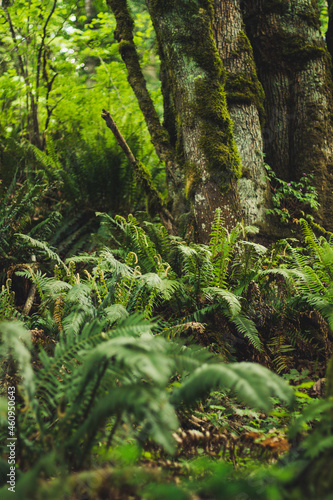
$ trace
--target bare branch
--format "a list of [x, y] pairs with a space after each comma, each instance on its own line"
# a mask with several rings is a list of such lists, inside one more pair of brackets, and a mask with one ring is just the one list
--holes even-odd
[[165, 206], [161, 195], [153, 183], [151, 175], [147, 168], [138, 160], [134, 156], [125, 139], [122, 135], [110, 113], [103, 108], [102, 117], [105, 121], [107, 126], [113, 133], [120, 147], [121, 147], [133, 169], [137, 182], [144, 190], [148, 198], [149, 208], [152, 213], [158, 212], [167, 228], [172, 232], [175, 232], [172, 224], [173, 218], [172, 216]]
[[40, 75], [41, 61], [43, 49], [45, 44], [45, 40], [47, 36], [47, 27], [50, 20], [55, 10], [57, 2], [57, 0], [54, 0], [54, 2], [51, 10], [48, 17], [47, 18], [43, 28], [43, 34], [40, 46], [38, 51], [37, 62], [36, 84], [36, 102], [38, 102], [38, 95], [39, 85]]

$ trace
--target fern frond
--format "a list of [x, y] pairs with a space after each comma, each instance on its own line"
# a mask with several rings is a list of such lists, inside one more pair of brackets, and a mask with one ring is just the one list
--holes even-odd
[[26, 401], [32, 401], [35, 391], [35, 379], [31, 364], [31, 355], [29, 349], [31, 345], [31, 333], [24, 327], [23, 323], [7, 321], [0, 323], [0, 331], [1, 339], [0, 352], [2, 357], [7, 358], [11, 356], [18, 362], [19, 372], [22, 378], [22, 383], [23, 395]]
[[210, 236], [209, 249], [211, 252], [213, 259], [217, 254], [217, 253], [221, 251], [221, 246], [227, 231], [224, 226], [224, 219], [222, 215], [222, 210], [218, 207], [215, 211], [214, 218], [212, 223], [212, 227]]
[[85, 437], [85, 441], [90, 443], [97, 430], [104, 424], [107, 418], [111, 415], [127, 413], [134, 416], [136, 421], [143, 426], [143, 433], [149, 426], [149, 435], [169, 453], [173, 453], [175, 449], [175, 442], [172, 436], [172, 432], [176, 430], [179, 424], [173, 407], [165, 394], [151, 388], [147, 388], [144, 384], [132, 384], [131, 386], [111, 389], [104, 398], [99, 401], [82, 426], [78, 429], [73, 438], [68, 444], [69, 449], [76, 448], [81, 440]]
[[216, 297], [220, 298], [227, 303], [229, 310], [231, 315], [234, 316], [239, 314], [241, 310], [241, 304], [238, 298], [231, 292], [227, 290], [221, 288], [215, 287], [207, 287], [202, 290], [206, 297], [210, 300]]
[[23, 240], [26, 243], [33, 248], [40, 250], [42, 254], [46, 255], [47, 258], [51, 260], [56, 262], [59, 265], [63, 267], [67, 270], [67, 266], [65, 264], [60, 258], [57, 253], [52, 250], [46, 242], [42, 242], [24, 234], [17, 233], [16, 236]]
[[255, 408], [259, 408], [266, 412], [270, 411], [272, 407], [269, 397], [277, 397], [291, 405], [294, 400], [294, 394], [292, 389], [281, 378], [264, 367], [254, 363], [243, 362], [245, 363], [215, 364], [205, 365], [195, 370], [179, 388], [175, 390], [171, 399], [174, 404], [179, 404], [182, 402], [186, 404], [191, 404], [208, 394], [209, 391], [219, 389], [228, 389], [234, 391], [239, 399]]
[[57, 325], [59, 332], [63, 331], [62, 321], [62, 317], [64, 306], [64, 297], [65, 296], [62, 295], [58, 296], [55, 302], [53, 317], [54, 317], [54, 320]]
[[257, 329], [253, 321], [247, 317], [244, 313], [240, 313], [229, 317], [230, 321], [235, 325], [239, 333], [240, 333], [249, 340], [252, 345], [259, 351], [262, 351], [262, 346]]
[[299, 432], [303, 430], [305, 422], [306, 423], [314, 420], [325, 412], [332, 409], [332, 400], [326, 400], [318, 399], [320, 400], [315, 400], [310, 403], [308, 407], [303, 410], [302, 414], [297, 417], [291, 426], [288, 433], [290, 438], [294, 438]]
[[318, 241], [312, 230], [310, 229], [309, 225], [305, 219], [299, 219], [299, 221], [304, 239], [308, 243], [309, 247], [309, 248], [318, 259], [322, 262], [323, 262], [323, 254], [322, 247], [320, 246]]

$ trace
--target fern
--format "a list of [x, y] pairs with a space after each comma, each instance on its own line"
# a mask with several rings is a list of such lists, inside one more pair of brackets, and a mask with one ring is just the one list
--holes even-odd
[[46, 242], [42, 242], [33, 238], [28, 235], [22, 234], [17, 234], [17, 236], [27, 244], [33, 248], [38, 250], [41, 251], [42, 255], [46, 255], [46, 257], [52, 261], [55, 261], [58, 265], [63, 266], [67, 271], [67, 267], [58, 255], [58, 254], [51, 249]]
[[238, 315], [241, 311], [241, 304], [238, 298], [231, 292], [220, 288], [214, 287], [208, 287], [203, 289], [203, 291], [208, 299], [212, 300], [214, 298], [218, 298], [223, 300], [227, 305], [231, 315], [234, 316]]
[[55, 150], [55, 146], [50, 136], [48, 140], [47, 146], [49, 154], [41, 150], [32, 144], [29, 144], [29, 147], [34, 155], [39, 164], [43, 167], [48, 174], [57, 177], [55, 178], [60, 178], [60, 174], [62, 167]]
[[224, 226], [224, 222], [220, 207], [215, 212], [210, 239], [209, 248], [211, 252], [211, 261], [213, 265], [213, 271], [214, 277], [210, 285], [222, 288], [226, 288], [229, 271], [229, 266], [232, 256], [235, 252], [236, 248], [236, 244], [240, 237], [244, 237], [247, 232], [258, 232], [257, 228], [250, 226], [245, 226], [241, 223], [237, 223], [231, 230], [230, 233]]
[[259, 337], [257, 329], [253, 321], [244, 314], [242, 313], [237, 315], [229, 317], [231, 322], [235, 325], [238, 332], [248, 339], [253, 346], [259, 351], [263, 350], [262, 349], [262, 344]]
[[254, 322], [245, 315], [242, 311], [242, 307], [238, 297], [231, 292], [217, 287], [208, 287], [203, 290], [207, 298], [211, 300], [213, 298], [218, 299], [227, 305], [227, 309], [222, 306], [222, 310], [224, 314], [235, 326], [238, 332], [249, 340], [252, 345], [258, 350], [261, 351], [262, 345]]
[[16, 316], [17, 312], [14, 306], [15, 300], [15, 292], [11, 290], [12, 281], [9, 277], [6, 281], [5, 285], [2, 285], [2, 289], [0, 293], [0, 320], [10, 319]]
[[[70, 459], [71, 464], [82, 464], [95, 441], [100, 429], [111, 415], [128, 414], [142, 429], [136, 434], [139, 440], [149, 436], [169, 452], [173, 452], [175, 444], [171, 433], [179, 426], [174, 407], [182, 403], [191, 404], [206, 392], [218, 387], [231, 388], [243, 401], [267, 410], [270, 406], [269, 396], [277, 396], [288, 402], [292, 402], [292, 392], [281, 379], [258, 365], [244, 364], [223, 365], [206, 350], [186, 347], [181, 343], [167, 341], [161, 336], [154, 336], [151, 332], [153, 325], [135, 316], [125, 317], [127, 313], [120, 305], [99, 309], [76, 328], [62, 321], [63, 328], [52, 355], [42, 349], [39, 356], [40, 369], [35, 373], [31, 370], [30, 355], [19, 339], [24, 334], [15, 323], [5, 327], [5, 334], [17, 353], [25, 386], [25, 412], [18, 416], [22, 438], [29, 451], [29, 460], [36, 459], [48, 450], [48, 444], [54, 440], [56, 452]], [[91, 310], [89, 303], [82, 302], [82, 294], [86, 293], [81, 284], [71, 287], [72, 304], [68, 317], [74, 317], [78, 309]], [[170, 378], [177, 372], [185, 377], [180, 387], [174, 387], [171, 393], [167, 388]], [[9, 345], [6, 340], [3, 345], [3, 354]]]
[[0, 325], [1, 343], [0, 350], [0, 354], [3, 359], [11, 357], [17, 362], [20, 375], [21, 375], [22, 395], [26, 401], [32, 401], [35, 393], [35, 380], [34, 373], [31, 366], [31, 355], [29, 350], [31, 343], [30, 332], [26, 330], [23, 324], [18, 322], [2, 322]]
[[190, 404], [206, 395], [210, 391], [221, 387], [235, 391], [240, 399], [251, 406], [262, 409], [267, 412], [272, 408], [272, 403], [268, 396], [274, 396], [290, 404], [293, 402], [293, 391], [289, 387], [282, 383], [279, 377], [260, 365], [245, 362], [226, 365], [204, 365], [196, 370], [181, 386], [172, 396], [172, 401], [177, 404], [181, 403]]

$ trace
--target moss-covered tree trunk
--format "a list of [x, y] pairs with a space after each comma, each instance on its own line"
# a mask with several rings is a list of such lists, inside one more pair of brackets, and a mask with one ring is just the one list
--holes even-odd
[[242, 175], [238, 182], [239, 195], [245, 222], [262, 226], [267, 226], [266, 208], [269, 206], [270, 190], [266, 177], [263, 159], [263, 144], [261, 126], [264, 121], [264, 91], [258, 79], [251, 44], [246, 34], [239, 0], [214, 0], [214, 35], [218, 51], [227, 72], [226, 91], [229, 112], [234, 124], [234, 137], [242, 162]]
[[267, 163], [274, 169], [278, 176], [286, 180], [296, 180], [306, 173], [313, 172], [321, 206], [319, 214], [319, 222], [329, 229], [333, 230], [333, 127], [332, 82], [330, 69], [331, 61], [326, 47], [319, 30], [319, 14], [316, 0], [247, 0], [242, 2], [242, 8], [247, 30], [254, 52], [259, 78], [264, 88], [266, 119], [263, 137]]
[[156, 33], [162, 67], [162, 81], [165, 106], [165, 123], [177, 155], [184, 168], [186, 193], [192, 203], [196, 224], [196, 231], [199, 241], [205, 242], [208, 238], [215, 209], [221, 206], [227, 227], [233, 226], [241, 214], [237, 186], [237, 180], [240, 175], [240, 160], [233, 137], [232, 124], [227, 108], [224, 86], [226, 74], [216, 48], [212, 30], [213, 10], [212, 4], [209, 0], [177, 1], [146, 0]]
[[160, 160], [165, 163], [166, 169], [166, 174], [169, 196], [168, 207], [172, 213], [175, 221], [175, 229], [180, 226], [182, 215], [190, 210], [186, 199], [184, 185], [184, 173], [176, 155], [174, 146], [169, 139], [169, 135], [166, 129], [161, 124], [158, 115], [151, 97], [148, 91], [146, 83], [140, 64], [140, 58], [134, 43], [134, 22], [128, 5], [127, 0], [107, 0], [108, 5], [110, 6], [116, 18], [117, 26], [114, 35], [119, 44], [119, 51], [128, 71], [128, 81], [132, 88], [135, 94], [144, 117], [156, 152]]

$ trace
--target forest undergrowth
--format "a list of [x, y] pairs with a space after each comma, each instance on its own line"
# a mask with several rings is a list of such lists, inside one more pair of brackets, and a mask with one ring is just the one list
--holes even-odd
[[[239, 223], [228, 232], [220, 210], [216, 210], [208, 245], [196, 243], [194, 221], [184, 213], [183, 233], [171, 236], [157, 215], [151, 215], [144, 191], [99, 114], [109, 108], [134, 157], [144, 163], [154, 188], [167, 203], [166, 173], [156, 154], [113, 35], [117, 25], [104, 0], [94, 0], [94, 12], [88, 15], [82, 2], [1, 2], [0, 142], [0, 499], [41, 500], [265, 500], [333, 500], [333, 420], [333, 235], [314, 222], [319, 203], [312, 170], [297, 179], [282, 180], [266, 165], [272, 200], [268, 213], [282, 237], [264, 242], [257, 228]], [[163, 118], [160, 66], [153, 26], [143, 0], [128, 1], [135, 22], [133, 39], [139, 50], [140, 64], [158, 117]], [[327, 3], [319, 0], [323, 35], [328, 22]], [[278, 2], [270, 2], [278, 12], [282, 7]]]
[[[281, 240], [266, 247], [253, 241], [258, 229], [238, 223], [229, 233], [225, 228], [220, 209], [216, 211], [209, 245], [197, 244], [179, 236], [170, 236], [162, 224], [143, 211], [126, 217], [99, 212], [90, 217], [92, 232], [78, 246], [79, 237], [68, 238], [61, 214], [36, 217], [36, 192], [44, 212], [52, 183], [30, 185], [28, 180], [19, 186], [14, 182], [1, 209], [3, 234], [2, 289], [0, 299], [2, 376], [1, 419], [2, 450], [1, 469], [2, 485], [1, 498], [11, 497], [5, 480], [8, 469], [6, 438], [8, 424], [6, 391], [11, 387], [16, 396], [16, 495], [26, 498], [96, 498], [191, 499], [204, 498], [318, 498], [320, 488], [327, 489], [328, 476], [312, 491], [294, 484], [320, 457], [330, 457], [333, 444], [331, 429], [331, 375], [325, 375], [332, 352], [333, 300], [332, 295], [333, 237], [316, 236], [305, 218], [298, 220], [297, 230], [300, 237]], [[32, 208], [29, 220], [23, 206]]]

